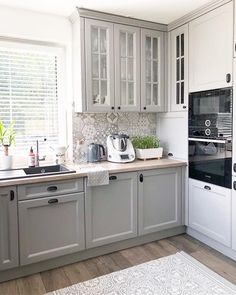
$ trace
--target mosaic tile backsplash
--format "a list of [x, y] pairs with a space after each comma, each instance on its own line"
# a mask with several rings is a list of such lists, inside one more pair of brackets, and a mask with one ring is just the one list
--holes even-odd
[[86, 152], [87, 150], [87, 145], [93, 142], [101, 144], [106, 148], [106, 140], [107, 136], [113, 133], [123, 133], [127, 134], [131, 137], [138, 135], [152, 135], [156, 134], [156, 113], [94, 113], [88, 114], [74, 113], [73, 124], [73, 128], [74, 162], [76, 163], [85, 162], [87, 158]]

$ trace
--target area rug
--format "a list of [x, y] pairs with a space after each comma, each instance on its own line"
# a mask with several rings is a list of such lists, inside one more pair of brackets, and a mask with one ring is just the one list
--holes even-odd
[[223, 294], [227, 295], [236, 294], [236, 286], [232, 284], [184, 252], [178, 252], [178, 253], [132, 267], [93, 279], [62, 289], [46, 294], [49, 295], [132, 295], [156, 295], [160, 294], [187, 295], [204, 295]]

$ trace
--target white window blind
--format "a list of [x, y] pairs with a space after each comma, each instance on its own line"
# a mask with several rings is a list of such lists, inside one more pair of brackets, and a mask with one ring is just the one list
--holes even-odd
[[51, 50], [38, 50], [36, 45], [33, 49], [23, 49], [20, 47], [12, 48], [9, 46], [2, 47], [0, 43], [0, 117], [4, 124], [9, 125], [11, 121], [15, 121], [16, 141], [16, 146], [14, 150], [15, 153], [26, 154], [31, 146], [35, 147], [35, 140], [43, 141], [45, 137], [48, 144], [41, 144], [41, 152], [46, 152], [47, 146], [59, 143], [59, 106], [58, 83], [58, 55]]

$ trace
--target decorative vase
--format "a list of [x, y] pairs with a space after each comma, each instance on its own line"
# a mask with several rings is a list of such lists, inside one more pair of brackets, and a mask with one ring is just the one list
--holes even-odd
[[161, 147], [157, 148], [143, 149], [136, 149], [136, 157], [139, 159], [145, 160], [148, 159], [160, 159], [162, 157], [163, 153], [163, 148]]
[[11, 155], [5, 156], [7, 155], [3, 155], [2, 157], [1, 155], [0, 164], [1, 169], [5, 170], [12, 169], [13, 163], [13, 156]]

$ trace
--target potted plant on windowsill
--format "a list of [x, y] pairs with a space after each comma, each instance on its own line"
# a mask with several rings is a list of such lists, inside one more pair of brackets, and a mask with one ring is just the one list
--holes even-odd
[[137, 136], [132, 139], [132, 143], [136, 151], [136, 157], [143, 160], [150, 159], [158, 158], [159, 159], [162, 157], [163, 153], [163, 148], [159, 146], [160, 144], [160, 140], [155, 136]]
[[16, 145], [15, 144], [15, 139], [14, 122], [11, 122], [8, 128], [4, 126], [3, 122], [0, 119], [0, 143], [2, 144], [3, 148], [4, 154], [1, 158], [1, 167], [4, 169], [11, 169], [12, 167], [13, 159], [12, 155], [9, 155], [9, 149], [12, 144]]

